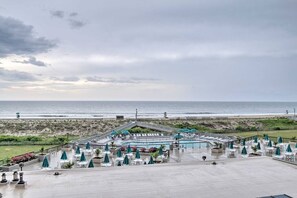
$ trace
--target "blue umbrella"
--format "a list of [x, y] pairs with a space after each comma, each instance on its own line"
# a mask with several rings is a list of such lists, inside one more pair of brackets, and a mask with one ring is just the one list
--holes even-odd
[[260, 142], [258, 142], [257, 147], [258, 150], [261, 150], [261, 147]]
[[135, 158], [138, 159], [140, 159], [140, 153], [138, 149], [137, 148]]
[[132, 153], [131, 148], [129, 144], [127, 148], [127, 153], [131, 153], [131, 151]]
[[154, 164], [154, 161], [152, 156], [150, 156], [150, 160], [149, 160], [148, 164]]
[[128, 165], [129, 165], [129, 159], [127, 155], [125, 155], [125, 157], [123, 161], [123, 164]]
[[124, 135], [129, 135], [130, 134], [128, 130], [123, 130], [122, 133]]
[[113, 136], [117, 135], [117, 132], [113, 130], [111, 133], [111, 136]]
[[242, 146], [245, 146], [246, 144], [246, 140], [244, 139], [242, 139]]
[[67, 160], [67, 155], [65, 151], [64, 150], [60, 159], [63, 160]]
[[257, 143], [258, 141], [258, 137], [256, 135], [254, 138], [254, 143]]
[[268, 141], [269, 139], [268, 135], [266, 133], [264, 136], [264, 140]]
[[286, 152], [291, 153], [292, 151], [290, 144], [288, 144], [286, 151]]
[[234, 149], [234, 147], [233, 142], [231, 142], [229, 147], [230, 149]]
[[175, 135], [174, 136], [175, 139], [179, 139], [184, 138], [182, 137], [184, 136], [179, 133]]
[[79, 155], [80, 153], [80, 147], [78, 145], [75, 152], [76, 155]]
[[107, 143], [105, 146], [105, 151], [109, 151], [109, 147]]
[[161, 146], [159, 149], [159, 151], [158, 155], [161, 156], [163, 155], [163, 150]]
[[46, 155], [45, 157], [42, 164], [42, 168], [48, 168], [49, 167], [49, 163]]
[[86, 159], [83, 151], [80, 158], [80, 162], [82, 162], [86, 161]]
[[109, 159], [108, 154], [106, 153], [104, 158], [104, 162], [102, 163], [108, 164], [110, 162]]
[[272, 147], [272, 142], [273, 141], [269, 140], [268, 145], [268, 147]]
[[242, 151], [241, 152], [242, 155], [247, 155], [247, 152], [246, 147], [243, 147]]
[[283, 141], [282, 137], [278, 137], [278, 142], [279, 144], [283, 143]]
[[120, 158], [122, 157], [122, 154], [121, 149], [118, 149], [117, 152], [117, 157]]
[[94, 168], [94, 164], [92, 158], [89, 163], [88, 168]]
[[280, 156], [280, 149], [281, 148], [277, 147], [275, 153], [275, 155]]
[[90, 144], [88, 141], [86, 145], [86, 150], [90, 150], [91, 149]]

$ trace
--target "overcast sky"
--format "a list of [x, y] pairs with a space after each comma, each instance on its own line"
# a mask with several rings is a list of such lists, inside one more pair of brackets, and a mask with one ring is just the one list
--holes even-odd
[[297, 101], [297, 0], [232, 0], [228, 1], [220, 0], [117, 0], [90, 0], [86, 1], [70, 0], [53, 0], [49, 1], [31, 0], [0, 0], [0, 100], [165, 100], [212, 101]]

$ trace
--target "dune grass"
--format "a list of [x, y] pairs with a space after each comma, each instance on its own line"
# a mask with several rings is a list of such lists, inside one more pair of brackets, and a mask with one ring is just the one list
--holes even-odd
[[267, 135], [274, 137], [278, 137], [280, 136], [284, 138], [291, 138], [296, 137], [297, 139], [297, 130], [276, 130], [274, 131], [257, 131], [245, 132], [229, 133], [226, 135], [232, 135], [242, 137], [249, 137], [257, 135], [262, 136], [265, 134], [269, 134]]

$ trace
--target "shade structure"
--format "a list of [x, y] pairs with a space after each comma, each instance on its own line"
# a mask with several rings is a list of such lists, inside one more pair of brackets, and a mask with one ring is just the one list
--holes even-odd
[[275, 153], [275, 155], [280, 156], [280, 149], [281, 148], [277, 147]]
[[272, 147], [272, 141], [270, 139], [267, 146], [269, 147]]
[[123, 130], [120, 132], [124, 135], [129, 135], [130, 134], [128, 130]]
[[140, 159], [141, 155], [140, 157], [140, 153], [138, 149], [137, 148], [135, 158], [138, 159]]
[[117, 135], [117, 132], [113, 130], [110, 135], [113, 136]]
[[77, 145], [75, 153], [76, 155], [80, 155], [81, 154], [80, 149], [79, 145], [78, 147]]
[[184, 137], [184, 136], [179, 133], [175, 135], [174, 136], [175, 139], [180, 139]]
[[161, 156], [163, 155], [163, 150], [161, 146], [159, 149], [158, 155]]
[[65, 151], [63, 151], [63, 152], [60, 159], [63, 160], [67, 160], [67, 155]]
[[118, 149], [117, 152], [117, 157], [120, 158], [122, 157], [122, 154], [121, 149]]
[[229, 146], [230, 149], [234, 149], [234, 146], [232, 141]]
[[85, 162], [86, 160], [86, 158], [84, 153], [83, 151], [80, 158], [80, 162]]
[[290, 144], [288, 144], [286, 151], [286, 152], [291, 153], [292, 153], [292, 150]]
[[127, 148], [127, 153], [131, 153], [132, 151], [131, 150], [131, 146], [129, 144]]
[[257, 150], [261, 150], [261, 146], [259, 141], [257, 145]]
[[88, 168], [94, 168], [94, 164], [92, 158], [89, 163]]
[[283, 143], [283, 141], [282, 137], [278, 137], [278, 142], [279, 144]]
[[49, 163], [46, 155], [44, 159], [43, 158], [42, 168], [48, 168], [49, 167]]
[[109, 151], [109, 147], [107, 143], [105, 146], [105, 150], [106, 152]]
[[91, 149], [90, 144], [88, 141], [86, 145], [86, 150], [90, 150]]
[[122, 164], [129, 165], [129, 159], [127, 155], [125, 155], [123, 162], [124, 163]]
[[256, 135], [254, 138], [254, 143], [257, 143], [258, 141], [258, 137]]
[[247, 155], [247, 152], [246, 147], [243, 147], [242, 151], [241, 152], [242, 155]]
[[185, 133], [194, 133], [198, 131], [195, 129], [181, 128], [183, 129], [179, 129], [178, 132]]
[[152, 156], [150, 156], [150, 160], [149, 160], [148, 164], [154, 164], [154, 161]]
[[245, 146], [246, 144], [246, 140], [244, 139], [242, 139], [242, 146]]
[[108, 155], [109, 154], [105, 154], [104, 158], [104, 162], [102, 162], [106, 164], [110, 163], [110, 161]]

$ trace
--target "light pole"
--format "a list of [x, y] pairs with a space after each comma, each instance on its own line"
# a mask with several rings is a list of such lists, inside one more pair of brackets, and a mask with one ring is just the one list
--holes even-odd
[[294, 107], [294, 119], [296, 115], [295, 116], [296, 109]]

